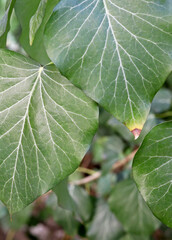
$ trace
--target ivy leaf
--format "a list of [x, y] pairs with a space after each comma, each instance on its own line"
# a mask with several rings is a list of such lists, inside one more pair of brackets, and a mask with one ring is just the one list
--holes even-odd
[[8, 0], [6, 4], [6, 8], [4, 16], [0, 19], [0, 48], [5, 47], [6, 45], [6, 40], [8, 32], [10, 28], [10, 19], [14, 5], [16, 0]]
[[33, 61], [19, 54], [6, 50], [0, 50], [0, 177], [0, 198], [8, 208], [11, 213], [17, 212], [26, 206], [39, 196], [46, 192], [74, 171], [78, 166], [88, 148], [97, 127], [98, 110], [94, 103], [66, 79], [62, 77], [54, 65], [42, 67]]
[[44, 16], [46, 8], [47, 0], [41, 0], [41, 1], [35, 14], [34, 14], [30, 20], [30, 30], [29, 35], [30, 41], [30, 45], [32, 45], [35, 37], [35, 35], [39, 28], [42, 23]]
[[[46, 64], [51, 61], [50, 60], [46, 52], [43, 41], [43, 34], [45, 26], [52, 13], [53, 9], [55, 6], [59, 1], [60, 0], [51, 0], [47, 1], [45, 12], [45, 15], [40, 17], [42, 21], [36, 22], [33, 27], [34, 27], [34, 31], [36, 30], [33, 43], [31, 47], [30, 44], [30, 28], [32, 24], [30, 26], [30, 20], [32, 23], [33, 19], [33, 16], [37, 17], [36, 16], [44, 13], [44, 9], [42, 13], [41, 8], [39, 8], [41, 4], [41, 0], [17, 0], [15, 6], [15, 11], [22, 28], [22, 34], [20, 40], [21, 45], [28, 54], [31, 57], [37, 61], [42, 64]], [[45, 7], [44, 3], [43, 5], [43, 9]], [[32, 22], [31, 20], [32, 17]]]
[[110, 210], [111, 209], [122, 224], [123, 226], [126, 231], [135, 235], [150, 235], [159, 225], [159, 221], [155, 218], [150, 210], [144, 201], [135, 184], [133, 180], [129, 179], [121, 182], [116, 185], [113, 190], [109, 199]]
[[153, 1], [143, 0], [145, 1], [135, 0], [131, 1], [125, 0], [121, 1], [117, 0], [76, 0], [74, 1], [62, 0], [56, 7], [46, 27], [45, 36], [45, 43], [48, 54], [50, 58], [58, 67], [63, 74], [77, 86], [83, 89], [86, 93], [89, 96], [111, 113], [119, 120], [124, 123], [134, 133], [133, 129], [142, 129], [150, 108], [150, 103], [158, 89], [161, 87], [171, 69], [172, 60], [171, 56], [172, 48], [172, 11], [171, 0], [163, 1], [151, 0]]
[[78, 186], [70, 185], [68, 187], [68, 183], [66, 178], [65, 180], [53, 188], [53, 190], [57, 196], [58, 200], [58, 205], [63, 208], [72, 212], [76, 217], [78, 219], [83, 220], [81, 221], [86, 222], [90, 219], [92, 212], [93, 209], [92, 204], [90, 197], [86, 191], [82, 188]]
[[76, 210], [76, 206], [69, 192], [68, 187], [68, 180], [67, 178], [61, 182], [53, 188], [53, 192], [56, 194], [58, 202], [58, 204], [60, 207], [73, 212]]
[[172, 194], [172, 122], [167, 122], [158, 125], [152, 129], [150, 133], [146, 136], [139, 150], [135, 156], [133, 164], [133, 172], [134, 178], [143, 197], [151, 209], [154, 214], [164, 223], [170, 227], [172, 227], [172, 220], [171, 216], [172, 210], [171, 198]]
[[155, 96], [155, 98], [154, 98], [151, 106], [151, 110], [155, 113], [161, 113], [169, 110], [171, 106], [172, 100], [172, 94], [170, 90], [166, 88], [161, 88]]
[[123, 231], [121, 225], [115, 217], [113, 213], [109, 210], [109, 206], [108, 205], [104, 200], [100, 199], [97, 203], [96, 211], [92, 222], [91, 223], [87, 234], [89, 238], [89, 240], [117, 240]]

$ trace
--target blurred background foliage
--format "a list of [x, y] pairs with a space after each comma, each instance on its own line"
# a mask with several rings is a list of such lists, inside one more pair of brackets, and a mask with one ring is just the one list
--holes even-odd
[[[133, 136], [125, 126], [104, 110], [100, 108], [100, 119], [99, 130], [94, 138], [91, 146], [84, 158], [79, 168], [67, 179], [62, 182], [51, 191], [40, 197], [32, 204], [22, 211], [10, 217], [6, 208], [0, 201], [0, 240], [27, 240], [31, 239], [36, 240], [99, 240], [172, 240], [172, 230], [163, 225], [159, 220], [154, 217], [142, 198], [133, 181], [131, 169], [133, 156], [146, 135], [152, 127], [164, 121], [172, 120], [172, 74], [170, 74], [161, 90], [157, 94], [154, 98], [149, 116], [140, 137], [135, 142]], [[20, 44], [21, 27], [14, 12], [13, 11], [11, 21], [11, 28], [7, 40], [7, 47], [12, 50], [22, 53], [26, 55]], [[5, 12], [6, 0], [0, 0], [0, 20]]]

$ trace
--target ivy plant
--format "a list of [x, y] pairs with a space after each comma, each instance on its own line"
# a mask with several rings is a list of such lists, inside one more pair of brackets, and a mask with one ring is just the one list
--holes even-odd
[[[11, 215], [20, 211], [41, 195], [53, 189], [65, 210], [74, 212], [79, 205], [79, 212], [77, 216], [84, 221], [90, 219], [91, 213], [85, 218], [81, 203], [89, 202], [89, 209], [92, 209], [88, 194], [76, 187], [68, 192], [66, 185], [63, 181], [78, 168], [89, 147], [98, 127], [98, 108], [103, 108], [119, 121], [117, 125], [123, 124], [132, 132], [135, 138], [139, 137], [149, 113], [152, 101], [155, 95], [165, 82], [172, 69], [172, 5], [171, 0], [120, 0], [12, 0], [6, 2], [6, 8], [0, 20], [0, 199], [7, 207]], [[159, 221], [154, 217], [151, 212], [164, 223], [172, 228], [172, 121], [162, 123], [151, 130], [145, 138], [133, 161], [133, 175], [136, 185], [132, 179], [115, 186], [107, 203], [100, 200], [96, 208], [96, 214], [88, 231], [89, 239], [101, 239], [93, 227], [100, 222], [99, 214], [101, 210], [103, 219], [109, 212], [107, 224], [117, 217], [123, 225], [127, 235], [120, 239], [134, 239], [140, 233], [139, 240], [145, 235], [145, 239], [159, 225]], [[21, 27], [20, 42], [23, 54], [8, 49], [8, 34], [10, 27], [10, 20], [14, 10]], [[126, 216], [122, 204], [132, 212], [139, 208], [139, 212], [143, 217], [138, 228], [134, 229], [139, 220], [137, 214], [130, 224], [126, 223]], [[108, 165], [108, 172], [111, 167], [111, 162], [119, 156], [119, 151], [114, 151], [107, 150], [112, 159]], [[118, 195], [122, 198], [126, 194], [131, 195], [127, 201], [120, 202]], [[108, 239], [114, 239], [117, 233], [113, 233], [113, 225]], [[107, 141], [119, 141], [117, 137], [107, 139]], [[144, 227], [145, 223], [149, 225], [146, 233]], [[128, 135], [127, 130], [124, 138], [131, 139]], [[119, 149], [123, 149], [122, 143], [119, 142]], [[105, 240], [104, 233], [98, 232]], [[82, 198], [76, 198], [77, 193]], [[113, 223], [119, 226], [119, 222]]]

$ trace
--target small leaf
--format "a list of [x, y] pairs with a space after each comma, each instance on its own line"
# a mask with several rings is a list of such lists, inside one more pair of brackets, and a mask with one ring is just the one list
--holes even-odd
[[43, 21], [43, 20], [45, 13], [46, 8], [47, 0], [41, 0], [41, 1], [35, 14], [31, 17], [30, 22], [30, 30], [29, 35], [30, 41], [30, 45], [32, 45], [35, 37], [35, 35]]
[[111, 209], [122, 224], [124, 228], [126, 231], [135, 235], [150, 235], [159, 225], [159, 221], [155, 218], [150, 210], [144, 201], [141, 195], [138, 191], [136, 186], [133, 180], [126, 180], [119, 183], [115, 186], [109, 199], [110, 210]]
[[58, 205], [63, 208], [70, 211], [75, 212], [76, 208], [76, 206], [69, 192], [68, 187], [68, 179], [65, 179], [53, 188], [53, 192], [56, 194], [58, 201]]
[[66, 79], [62, 77], [54, 65], [41, 67], [35, 62], [19, 54], [6, 50], [0, 50], [0, 150], [0, 198], [6, 205], [11, 213], [17, 212], [26, 206], [39, 196], [46, 192], [53, 187], [70, 174], [78, 167], [84, 155], [88, 149], [89, 145], [97, 127], [98, 110], [96, 105], [78, 89], [74, 86]]
[[121, 1], [117, 0], [62, 0], [56, 7], [46, 27], [45, 36], [45, 43], [48, 54], [50, 58], [64, 75], [76, 85], [85, 91], [87, 95], [97, 102], [127, 126], [131, 131], [135, 129], [141, 130], [149, 112], [151, 101], [164, 82], [171, 70], [172, 60], [172, 20], [171, 22], [172, 14], [171, 0], [162, 1], [152, 0], [134, 0], [130, 1], [126, 0]]
[[146, 136], [138, 152], [136, 153], [133, 164], [133, 172], [134, 178], [142, 195], [154, 214], [164, 223], [170, 227], [172, 227], [172, 217], [171, 219], [172, 207], [171, 201], [172, 193], [172, 121], [160, 124], [152, 129], [150, 133]]
[[[41, 0], [17, 0], [15, 5], [15, 9], [16, 15], [20, 23], [22, 28], [22, 32], [20, 40], [21, 45], [28, 54], [31, 57], [40, 63], [44, 65], [50, 62], [50, 60], [46, 52], [43, 41], [43, 34], [45, 26], [52, 13], [55, 6], [59, 1], [60, 0], [48, 0], [47, 2], [44, 17], [42, 14], [41, 20], [40, 22], [39, 20], [40, 26], [37, 22], [34, 27], [36, 27], [37, 30], [35, 34], [34, 39], [32, 46], [30, 46], [30, 40], [29, 36], [30, 30], [30, 22], [33, 15], [36, 17], [38, 14], [40, 17], [41, 7], [39, 10], [39, 6], [41, 5]], [[43, 5], [43, 9], [45, 7], [44, 3]], [[37, 29], [38, 25], [40, 27]], [[44, 9], [42, 13], [43, 15]]]
[[92, 214], [93, 208], [92, 203], [90, 197], [87, 192], [82, 188], [78, 186], [74, 186], [72, 184], [69, 188], [70, 195], [71, 195], [74, 202], [76, 206], [75, 215], [79, 217], [82, 221], [87, 222], [90, 218]]
[[63, 208], [72, 212], [75, 216], [77, 218], [85, 222], [86, 222], [90, 219], [92, 212], [93, 208], [92, 207], [92, 203], [90, 197], [86, 191], [82, 188], [78, 186], [68, 185], [67, 179], [66, 179], [52, 189], [53, 190], [57, 196], [58, 200], [58, 205]]
[[6, 4], [6, 8], [4, 16], [0, 19], [0, 48], [5, 47], [6, 45], [6, 40], [8, 32], [10, 28], [10, 19], [14, 5], [16, 0], [8, 0]]
[[99, 200], [97, 204], [95, 215], [92, 222], [91, 223], [87, 234], [89, 238], [89, 240], [118, 240], [121, 235], [122, 231], [122, 227], [118, 221], [115, 217], [114, 214], [112, 214], [108, 207], [107, 203], [102, 200]]
[[58, 225], [62, 227], [63, 227], [63, 228], [67, 234], [72, 235], [70, 236], [76, 235], [79, 223], [75, 218], [76, 217], [74, 217], [72, 212], [68, 210], [66, 210], [60, 207], [57, 207], [55, 211], [54, 212], [54, 218]]
[[153, 100], [151, 107], [151, 110], [155, 113], [161, 113], [166, 111], [170, 109], [172, 101], [172, 94], [170, 90], [165, 88], [161, 88], [163, 89], [160, 89]]

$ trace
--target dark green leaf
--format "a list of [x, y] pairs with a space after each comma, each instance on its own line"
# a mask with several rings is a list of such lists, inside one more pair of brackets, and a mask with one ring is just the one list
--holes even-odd
[[70, 211], [75, 212], [76, 208], [76, 206], [69, 192], [68, 185], [68, 179], [65, 179], [53, 188], [53, 192], [56, 194], [58, 201], [58, 205], [63, 208]]
[[76, 207], [75, 213], [76, 217], [78, 216], [82, 221], [87, 222], [90, 218], [92, 214], [93, 208], [92, 203], [90, 197], [86, 191], [82, 188], [78, 186], [75, 186], [71, 185], [70, 188], [70, 194], [75, 203]]
[[171, 201], [172, 197], [172, 122], [167, 122], [159, 125], [153, 128], [150, 133], [146, 136], [141, 146], [134, 159], [133, 166], [133, 172], [134, 178], [145, 200], [155, 215], [163, 222], [168, 226], [172, 227], [172, 205]]
[[117, 219], [115, 218], [114, 214], [111, 213], [107, 204], [107, 203], [102, 200], [99, 200], [97, 204], [95, 215], [92, 222], [91, 222], [87, 235], [88, 233], [89, 240], [118, 240], [122, 232], [123, 231], [121, 226]]
[[16, 1], [17, 0], [11, 0], [7, 1], [7, 3], [6, 8], [4, 16], [0, 19], [0, 48], [5, 47], [6, 45], [6, 40], [8, 32], [10, 28], [10, 19], [14, 5]]
[[41, 0], [17, 0], [15, 6], [15, 8], [16, 14], [18, 18], [22, 28], [22, 33], [20, 41], [22, 46], [29, 56], [38, 61], [39, 63], [44, 64], [45, 64], [51, 61], [50, 60], [47, 55], [44, 45], [43, 40], [43, 34], [45, 26], [52, 13], [54, 6], [60, 1], [58, 0], [48, 0], [46, 6], [44, 18], [42, 20], [39, 29], [37, 29], [32, 46], [30, 46], [29, 34], [30, 24], [31, 19], [34, 14], [35, 16], [40, 12], [38, 11], [39, 5]]
[[150, 210], [144, 201], [135, 184], [132, 180], [126, 180], [119, 183], [115, 186], [113, 191], [109, 199], [110, 210], [111, 209], [122, 224], [125, 230], [133, 234], [140, 235], [150, 235], [159, 225], [159, 221], [155, 218]]
[[98, 179], [97, 190], [98, 194], [101, 196], [107, 196], [111, 192], [115, 182], [116, 182], [117, 178], [116, 175], [113, 174], [113, 173], [109, 173], [107, 174], [102, 176]]
[[123, 123], [131, 130], [136, 128], [141, 129], [147, 117], [150, 107], [150, 103], [155, 94], [160, 88], [171, 70], [172, 60], [171, 54], [172, 50], [172, 9], [171, 0], [162, 1], [152, 0], [134, 0], [130, 1], [126, 0], [121, 1], [117, 0], [70, 0], [62, 0], [57, 6], [52, 16], [47, 25], [45, 33], [45, 43], [48, 54], [52, 61], [57, 65], [61, 72], [77, 86], [81, 88], [91, 97]]
[[46, 8], [47, 0], [41, 0], [37, 10], [35, 14], [31, 17], [30, 22], [30, 30], [29, 35], [30, 41], [30, 45], [32, 45], [35, 37], [35, 35], [41, 25], [42, 24], [45, 13]]
[[74, 217], [73, 213], [72, 212], [61, 208], [62, 207], [57, 207], [57, 208], [54, 212], [54, 218], [55, 220], [65, 231], [67, 233], [70, 235], [75, 235], [77, 232], [78, 226], [79, 224]]
[[10, 213], [18, 211], [25, 207], [37, 197], [43, 194], [57, 184], [76, 169], [88, 149], [89, 145], [97, 127], [97, 123], [98, 113], [96, 105], [78, 89], [74, 86], [66, 79], [62, 77], [54, 65], [41, 67], [35, 62], [19, 54], [6, 50], [0, 50], [0, 150], [0, 199], [6, 204], [9, 209]]
[[76, 218], [85, 222], [86, 222], [90, 219], [92, 212], [93, 209], [92, 204], [90, 197], [86, 191], [82, 188], [78, 186], [76, 186], [70, 185], [68, 188], [68, 184], [67, 179], [58, 184], [53, 190], [57, 196], [58, 200], [58, 205], [65, 209], [70, 211], [74, 214]]
[[171, 91], [165, 88], [163, 88], [155, 95], [155, 98], [154, 98], [151, 106], [151, 110], [155, 113], [159, 113], [164, 112], [170, 109], [172, 100], [172, 95]]

